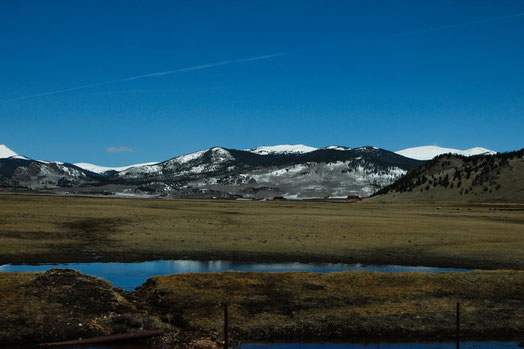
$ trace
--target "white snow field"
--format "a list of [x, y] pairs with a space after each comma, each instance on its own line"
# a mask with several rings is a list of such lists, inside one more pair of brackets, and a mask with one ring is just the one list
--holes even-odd
[[492, 155], [498, 153], [496, 152], [485, 148], [479, 147], [474, 147], [466, 150], [462, 150], [450, 148], [446, 148], [437, 146], [421, 146], [417, 147], [409, 148], [397, 151], [395, 153], [406, 157], [418, 160], [429, 160], [439, 155], [448, 153], [457, 154], [465, 156], [482, 155]]

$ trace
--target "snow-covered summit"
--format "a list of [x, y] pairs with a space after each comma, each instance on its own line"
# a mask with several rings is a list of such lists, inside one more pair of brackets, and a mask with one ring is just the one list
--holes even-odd
[[17, 156], [18, 154], [10, 149], [6, 146], [2, 144], [0, 144], [0, 158], [8, 158], [13, 156]]
[[74, 165], [83, 169], [86, 170], [96, 173], [101, 174], [110, 171], [114, 171], [118, 172], [126, 170], [132, 168], [136, 167], [152, 165], [157, 164], [157, 162], [150, 162], [146, 163], [143, 163], [126, 166], [118, 167], [110, 167], [100, 166], [88, 163], [75, 163]]
[[347, 151], [351, 150], [351, 148], [343, 146], [334, 145], [330, 145], [323, 148], [322, 149], [330, 150]]
[[213, 160], [220, 161], [232, 160], [233, 158], [228, 150], [221, 147], [215, 147], [206, 149], [188, 154], [179, 156], [167, 161], [167, 163], [178, 164], [185, 164], [191, 161], [201, 159], [204, 155], [209, 154]]
[[480, 147], [476, 147], [465, 150], [462, 150], [450, 148], [445, 148], [437, 146], [421, 146], [417, 147], [409, 148], [397, 151], [394, 153], [410, 158], [420, 160], [429, 160], [433, 158], [442, 154], [448, 154], [446, 153], [456, 154], [464, 156], [483, 155], [492, 155], [497, 154], [497, 152], [484, 148]]
[[319, 148], [316, 148], [300, 144], [295, 145], [285, 145], [265, 146], [249, 149], [243, 149], [246, 151], [254, 153], [261, 155], [278, 154], [299, 154], [311, 152], [316, 150]]

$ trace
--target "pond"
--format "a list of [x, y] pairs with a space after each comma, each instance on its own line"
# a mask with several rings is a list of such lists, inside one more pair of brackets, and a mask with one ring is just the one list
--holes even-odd
[[0, 265], [0, 272], [30, 272], [45, 271], [56, 268], [64, 268], [77, 270], [83, 273], [102, 278], [110, 282], [114, 285], [130, 291], [141, 285], [149, 278], [153, 276], [184, 273], [200, 273], [209, 272], [242, 271], [275, 272], [296, 271], [326, 273], [344, 271], [364, 271], [398, 273], [403, 272], [428, 272], [433, 273], [451, 271], [468, 271], [468, 269], [440, 268], [428, 267], [388, 265], [383, 266], [375, 265], [331, 263], [268, 263], [246, 262], [217, 261], [183, 260], [158, 260], [153, 261], [130, 263], [76, 263], [29, 265]]

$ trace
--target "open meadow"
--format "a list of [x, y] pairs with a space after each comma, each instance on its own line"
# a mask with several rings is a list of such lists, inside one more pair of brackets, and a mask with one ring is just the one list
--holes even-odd
[[268, 201], [132, 199], [9, 194], [1, 194], [0, 199], [0, 263], [88, 262], [93, 261], [132, 261], [162, 259], [221, 259], [225, 260], [338, 262], [355, 263], [413, 265], [491, 269], [524, 269], [524, 204], [520, 203], [416, 202], [381, 202], [375, 198], [358, 202]]

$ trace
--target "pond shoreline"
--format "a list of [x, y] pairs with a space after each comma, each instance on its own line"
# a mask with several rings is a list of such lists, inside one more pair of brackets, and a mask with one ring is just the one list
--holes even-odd
[[64, 250], [59, 255], [55, 252], [48, 253], [17, 255], [0, 255], [0, 265], [10, 264], [15, 265], [23, 264], [29, 265], [77, 263], [103, 262], [108, 263], [130, 263], [166, 260], [187, 260], [218, 261], [225, 260], [233, 262], [256, 262], [263, 263], [267, 262], [278, 263], [331, 263], [377, 265], [399, 265], [417, 267], [493, 270], [524, 270], [518, 265], [511, 263], [494, 262], [473, 260], [468, 258], [456, 259], [443, 258], [435, 256], [421, 255], [415, 259], [410, 257], [405, 258], [396, 253], [392, 255], [388, 253], [367, 255], [363, 256], [356, 253], [352, 256], [332, 256], [325, 254], [278, 253], [215, 251], [206, 252], [202, 251], [178, 251], [170, 253], [142, 253], [126, 252], [106, 254], [102, 253], [79, 251], [70, 251]]
[[373, 265], [333, 263], [267, 263], [222, 261], [178, 260], [159, 260], [157, 261], [127, 263], [105, 262], [54, 264], [26, 265], [0, 265], [0, 272], [39, 272], [54, 269], [71, 269], [109, 281], [116, 287], [120, 287], [127, 291], [131, 291], [142, 285], [151, 277], [174, 274], [189, 273], [209, 273], [235, 271], [240, 272], [307, 272], [324, 273], [348, 271], [381, 272], [391, 273], [416, 272], [436, 273], [441, 272], [460, 272], [473, 271], [469, 269], [439, 268], [390, 265], [381, 266]]

